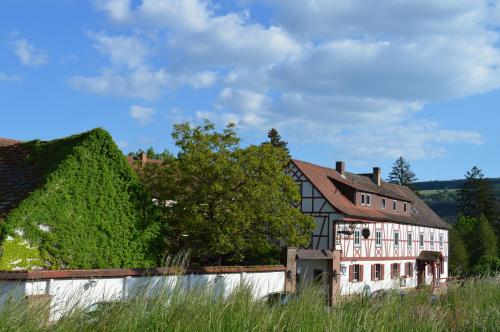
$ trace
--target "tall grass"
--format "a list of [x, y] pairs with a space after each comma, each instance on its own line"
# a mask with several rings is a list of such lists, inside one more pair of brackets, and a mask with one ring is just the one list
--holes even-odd
[[500, 275], [492, 277], [477, 278], [451, 284], [447, 291], [434, 297], [430, 289], [410, 292], [402, 298], [398, 293], [390, 294], [383, 298], [372, 300], [356, 296], [342, 299], [340, 303], [332, 307], [327, 307], [324, 300], [325, 296], [319, 288], [309, 287], [303, 290], [299, 296], [286, 305], [273, 305], [253, 298], [250, 286], [243, 285], [226, 298], [219, 295], [210, 288], [202, 288], [187, 290], [181, 288], [167, 289], [146, 296], [146, 291], [124, 302], [118, 302], [90, 316], [82, 310], [75, 310], [56, 322], [48, 323], [44, 320], [43, 313], [46, 308], [28, 308], [26, 303], [18, 301], [3, 307], [0, 312], [0, 330], [17, 331], [498, 331], [500, 327]]

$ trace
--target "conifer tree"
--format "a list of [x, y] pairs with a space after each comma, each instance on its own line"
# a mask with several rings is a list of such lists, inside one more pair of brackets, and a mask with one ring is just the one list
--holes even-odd
[[411, 164], [407, 161], [401, 156], [395, 161], [393, 165], [392, 170], [387, 180], [388, 182], [404, 186], [407, 186], [411, 188], [413, 183], [417, 180], [415, 173], [411, 169]]
[[[498, 206], [496, 200], [493, 184], [483, 175], [482, 170], [475, 166], [471, 170], [466, 173], [465, 178], [466, 178], [462, 188], [458, 191], [457, 212], [465, 216], [471, 216], [479, 218], [483, 214], [491, 224], [495, 224], [498, 219]], [[496, 231], [499, 232], [498, 226]]]
[[287, 146], [289, 144], [285, 141], [283, 141], [277, 130], [275, 128], [271, 128], [268, 132], [268, 137], [270, 141], [269, 141], [273, 147], [280, 148], [284, 149], [289, 156], [289, 150]]

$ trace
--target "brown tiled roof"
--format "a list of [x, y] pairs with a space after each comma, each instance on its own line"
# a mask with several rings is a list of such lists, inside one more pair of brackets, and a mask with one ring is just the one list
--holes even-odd
[[[332, 206], [344, 214], [348, 217], [380, 221], [386, 221], [418, 225], [422, 226], [442, 228], [449, 228], [449, 225], [446, 223], [436, 214], [414, 193], [408, 187], [382, 182], [380, 187], [376, 185], [368, 175], [359, 175], [347, 172], [343, 178], [335, 169], [320, 166], [310, 163], [298, 160], [292, 160], [292, 162], [306, 177], [329, 202]], [[409, 216], [392, 213], [378, 210], [375, 208], [368, 209], [357, 206], [338, 189], [342, 185], [347, 186], [359, 191], [374, 193], [381, 196], [393, 198], [404, 201], [411, 202], [413, 207]]]
[[0, 221], [4, 219], [8, 212], [14, 208], [32, 192], [43, 180], [42, 170], [32, 163], [25, 162], [29, 152], [25, 146], [19, 141], [4, 139], [0, 139]]
[[16, 140], [12, 139], [2, 138], [0, 136], [0, 147], [7, 146], [19, 143], [21, 143], [21, 141]]

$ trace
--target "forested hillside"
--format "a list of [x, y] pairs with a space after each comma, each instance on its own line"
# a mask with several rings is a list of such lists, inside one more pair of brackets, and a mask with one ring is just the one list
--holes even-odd
[[[459, 180], [451, 180], [433, 181], [417, 182], [413, 185], [425, 202], [440, 216], [448, 222], [455, 223], [457, 218], [456, 206], [457, 198], [457, 190], [461, 188], [465, 182], [464, 178]], [[495, 186], [496, 197], [500, 200], [500, 178], [489, 179]]]

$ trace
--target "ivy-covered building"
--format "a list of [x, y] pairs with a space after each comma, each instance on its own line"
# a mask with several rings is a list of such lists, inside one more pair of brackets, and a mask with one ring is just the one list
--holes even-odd
[[102, 129], [95, 129], [88, 132], [52, 141], [36, 141], [23, 142], [7, 139], [0, 139], [0, 270], [12, 270], [25, 269], [149, 267], [157, 265], [162, 247], [162, 225], [155, 216], [155, 206], [142, 188], [139, 179], [108, 133]]

